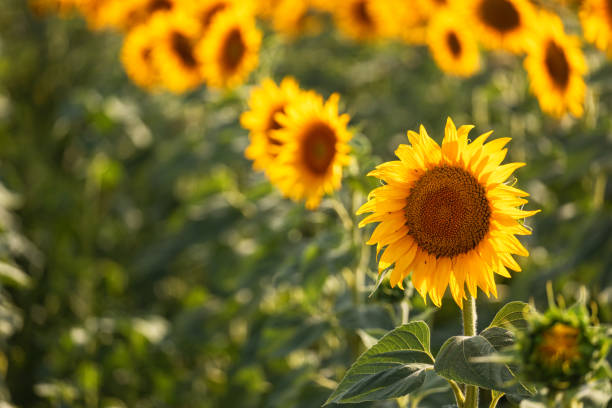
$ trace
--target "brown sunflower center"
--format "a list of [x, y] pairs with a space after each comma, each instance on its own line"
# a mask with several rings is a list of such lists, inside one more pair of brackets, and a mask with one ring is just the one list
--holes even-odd
[[282, 127], [275, 118], [276, 114], [285, 112], [285, 105], [281, 105], [273, 110], [272, 111], [269, 117], [266, 134], [269, 144], [278, 145], [282, 144], [278, 139], [274, 138], [271, 131], [281, 129]]
[[222, 62], [223, 65], [227, 70], [232, 71], [236, 69], [240, 63], [246, 51], [246, 48], [241, 31], [237, 28], [233, 28], [227, 36], [225, 42], [223, 49]]
[[461, 54], [462, 49], [461, 44], [455, 32], [451, 31], [449, 31], [446, 36], [446, 38], [447, 44], [452, 54], [455, 58], [459, 57]]
[[557, 43], [551, 40], [548, 43], [546, 48], [545, 63], [546, 68], [554, 83], [559, 89], [564, 90], [566, 89], [569, 82], [570, 69], [565, 52]]
[[209, 27], [212, 22], [213, 18], [220, 12], [227, 8], [227, 3], [223, 2], [219, 2], [203, 13], [201, 18], [202, 24], [205, 29]]
[[321, 175], [326, 173], [336, 154], [336, 135], [334, 131], [328, 124], [321, 122], [315, 122], [306, 129], [301, 148], [303, 161], [307, 168], [316, 174]]
[[494, 29], [503, 33], [508, 31], [512, 31], [520, 26], [520, 16], [514, 4], [508, 0], [484, 0], [480, 3], [479, 14], [483, 22]]
[[172, 48], [186, 67], [193, 68], [197, 66], [197, 62], [193, 54], [193, 50], [192, 45], [189, 39], [184, 35], [178, 32], [173, 32], [171, 39], [171, 44]]
[[147, 47], [142, 49], [141, 54], [142, 60], [146, 62], [146, 63], [150, 63], [152, 59], [152, 49], [151, 47]]
[[482, 241], [489, 229], [489, 223], [491, 212], [484, 187], [467, 171], [459, 167], [441, 166], [427, 171], [413, 186], [408, 197], [405, 209], [406, 219], [406, 224], [409, 228], [409, 233], [421, 248], [437, 258], [442, 257], [452, 257], [468, 252], [473, 249]]
[[539, 354], [543, 362], [548, 365], [561, 365], [565, 363], [574, 361], [580, 357], [580, 352], [578, 346], [579, 331], [575, 328], [561, 323], [555, 323], [554, 325], [542, 333], [542, 339], [538, 349]]
[[367, 26], [373, 26], [373, 21], [367, 6], [367, 1], [364, 0], [354, 3], [352, 11], [355, 17], [360, 24]]
[[151, 13], [162, 10], [169, 10], [173, 8], [173, 5], [171, 1], [167, 0], [151, 0], [148, 5], [148, 9], [149, 13]]

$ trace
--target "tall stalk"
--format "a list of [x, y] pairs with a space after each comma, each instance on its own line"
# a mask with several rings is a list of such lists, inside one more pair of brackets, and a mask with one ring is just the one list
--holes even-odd
[[[463, 308], [462, 312], [463, 320], [463, 331], [465, 336], [472, 336], [476, 335], [476, 327], [477, 317], [475, 301], [468, 290], [467, 297], [463, 302]], [[466, 385], [465, 399], [464, 408], [478, 408], [478, 386]]]

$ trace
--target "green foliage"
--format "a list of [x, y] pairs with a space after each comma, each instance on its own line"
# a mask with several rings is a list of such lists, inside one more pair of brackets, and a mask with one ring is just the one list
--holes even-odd
[[420, 321], [410, 323], [399, 327], [386, 334], [380, 341], [359, 357], [349, 369], [337, 388], [329, 398], [326, 404], [334, 402], [357, 402], [381, 400], [404, 396], [422, 386], [433, 369], [433, 358], [430, 353], [430, 337], [429, 328], [425, 322]]
[[514, 374], [506, 364], [486, 360], [495, 354], [498, 349], [494, 346], [513, 344], [512, 336], [508, 331], [504, 337], [497, 332], [495, 336], [487, 337], [484, 331], [482, 335], [468, 337], [464, 336], [455, 336], [445, 342], [436, 358], [435, 371], [441, 376], [461, 383], [473, 385], [488, 389], [500, 391], [511, 394], [526, 395], [530, 394], [529, 390], [518, 382]]
[[[430, 351], [435, 356], [447, 339], [459, 333], [458, 309], [447, 294], [439, 310], [425, 304], [418, 295], [406, 297], [385, 282], [368, 298], [377, 281], [374, 250], [363, 245], [370, 230], [357, 231], [354, 213], [377, 182], [365, 174], [393, 154], [399, 143], [407, 143], [405, 133], [422, 123], [439, 143], [447, 115], [458, 124], [476, 124], [471, 137], [492, 129], [495, 137], [512, 136], [507, 160], [528, 163], [518, 173], [517, 185], [531, 194], [529, 207], [544, 210], [527, 222], [534, 234], [521, 239], [532, 255], [519, 261], [524, 271], [508, 279], [498, 277], [499, 299], [478, 298], [480, 321], [489, 322], [501, 305], [511, 300], [530, 301], [545, 307], [545, 282], [550, 281], [571, 303], [585, 285], [602, 324], [612, 323], [612, 177], [612, 97], [610, 64], [602, 53], [586, 48], [591, 70], [585, 118], [557, 121], [543, 116], [533, 98], [519, 58], [487, 54], [482, 73], [464, 81], [442, 74], [424, 49], [396, 44], [354, 45], [330, 30], [289, 43], [272, 34], [264, 38], [260, 67], [249, 82], [290, 75], [326, 96], [336, 91], [356, 133], [351, 143], [354, 159], [343, 181], [343, 188], [314, 213], [281, 197], [243, 155], [249, 139], [237, 121], [250, 91], [247, 86], [228, 93], [202, 89], [183, 96], [146, 93], [129, 83], [118, 61], [121, 39], [117, 33], [91, 32], [80, 18], [34, 18], [24, 0], [3, 0], [0, 15], [0, 181], [12, 193], [0, 194], [0, 328], [0, 398], [20, 407], [284, 407], [311, 408], [323, 404], [358, 357], [389, 331], [411, 320], [425, 320], [431, 328]], [[448, 382], [429, 369], [423, 384], [401, 400], [362, 402], [359, 407], [396, 407], [399, 403], [422, 408], [440, 408], [453, 399]], [[510, 344], [509, 326], [499, 322], [479, 334], [494, 347]], [[600, 374], [598, 394], [585, 389], [585, 397], [610, 395]], [[510, 307], [507, 320], [516, 325], [519, 305]], [[338, 204], [347, 211], [347, 226], [337, 216]], [[514, 406], [509, 395], [498, 406]], [[407, 384], [394, 380], [398, 391]]]

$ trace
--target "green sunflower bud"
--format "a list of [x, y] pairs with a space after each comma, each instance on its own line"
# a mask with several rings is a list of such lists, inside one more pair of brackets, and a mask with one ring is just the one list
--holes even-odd
[[544, 314], [535, 313], [529, 318], [527, 330], [519, 337], [518, 348], [523, 366], [521, 372], [525, 380], [535, 383], [544, 384], [553, 389], [562, 390], [574, 387], [584, 383], [605, 359], [609, 346], [609, 342], [601, 328], [591, 325], [587, 309], [582, 305], [578, 305], [566, 310], [551, 308]]

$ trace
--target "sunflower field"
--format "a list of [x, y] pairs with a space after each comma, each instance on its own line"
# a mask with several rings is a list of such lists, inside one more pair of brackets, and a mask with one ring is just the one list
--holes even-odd
[[87, 407], [114, 408], [308, 408], [312, 407], [465, 408], [612, 408], [612, 148], [612, 0], [0, 0], [0, 408]]

